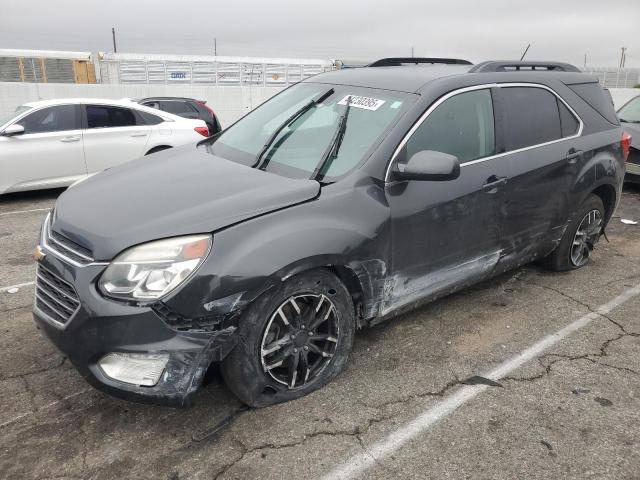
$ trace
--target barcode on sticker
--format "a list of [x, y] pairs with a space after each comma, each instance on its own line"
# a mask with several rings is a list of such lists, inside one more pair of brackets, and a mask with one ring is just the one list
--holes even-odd
[[339, 105], [347, 105], [349, 98], [351, 99], [349, 103], [352, 107], [360, 108], [370, 110], [376, 110], [385, 103], [385, 101], [369, 97], [350, 95], [348, 95], [338, 102]]

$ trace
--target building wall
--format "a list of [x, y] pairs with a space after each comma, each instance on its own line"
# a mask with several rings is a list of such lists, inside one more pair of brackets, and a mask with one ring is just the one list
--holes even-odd
[[283, 89], [278, 87], [246, 86], [206, 86], [182, 85], [178, 86], [168, 85], [70, 84], [51, 84], [0, 82], [0, 116], [10, 113], [18, 106], [31, 101], [60, 98], [76, 98], [80, 97], [117, 99], [126, 98], [139, 98], [151, 96], [181, 96], [195, 98], [201, 100], [206, 100], [208, 105], [216, 112], [222, 125], [226, 127], [269, 98]]

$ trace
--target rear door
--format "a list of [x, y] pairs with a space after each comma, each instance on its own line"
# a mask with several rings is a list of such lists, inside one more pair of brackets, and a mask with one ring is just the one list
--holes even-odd
[[58, 105], [38, 109], [14, 123], [24, 126], [24, 134], [8, 137], [0, 137], [0, 182], [3, 188], [10, 188], [19, 185], [38, 187], [66, 186], [87, 173], [84, 159], [80, 109], [80, 105]]
[[491, 89], [486, 87], [455, 94], [436, 107], [417, 128], [399, 154], [398, 161], [403, 162], [420, 150], [436, 150], [457, 156], [461, 164], [460, 178], [448, 181], [408, 181], [394, 182], [387, 185], [387, 197], [391, 212], [392, 232], [392, 283], [389, 296], [384, 307], [385, 312], [418, 299], [435, 295], [486, 276], [492, 272], [501, 257], [505, 215], [504, 202], [504, 187], [510, 174], [508, 162], [504, 158], [496, 157], [495, 123]]
[[87, 169], [89, 173], [99, 172], [107, 168], [115, 166], [140, 157], [146, 152], [145, 148], [149, 139], [151, 128], [133, 109], [117, 106], [93, 104], [83, 105], [85, 115], [83, 137]]
[[502, 149], [506, 152], [505, 158], [510, 164], [512, 174], [506, 186], [506, 204], [508, 219], [505, 231], [505, 238], [508, 242], [507, 252], [511, 264], [521, 263], [548, 252], [562, 236], [573, 200], [573, 185], [585, 161], [585, 154], [579, 150], [578, 137], [581, 130], [581, 122], [564, 101], [552, 91], [542, 86], [528, 85], [513, 85], [497, 89], [497, 108], [501, 109], [504, 120], [501, 124]]

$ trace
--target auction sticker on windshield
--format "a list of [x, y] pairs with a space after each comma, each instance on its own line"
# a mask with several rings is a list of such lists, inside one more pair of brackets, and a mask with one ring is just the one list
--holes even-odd
[[369, 97], [360, 96], [352, 95], [348, 95], [338, 102], [339, 105], [347, 105], [348, 99], [351, 98], [350, 102], [350, 106], [370, 110], [376, 110], [385, 103], [385, 101]]

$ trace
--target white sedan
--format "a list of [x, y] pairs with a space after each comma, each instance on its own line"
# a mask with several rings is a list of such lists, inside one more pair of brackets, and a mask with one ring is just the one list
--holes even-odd
[[208, 136], [208, 130], [204, 121], [188, 119], [137, 104], [129, 100], [79, 99], [62, 99], [31, 102], [19, 107], [10, 116], [0, 117], [0, 194], [11, 192], [68, 186], [88, 176], [114, 166], [160, 150], [196, 142]]

